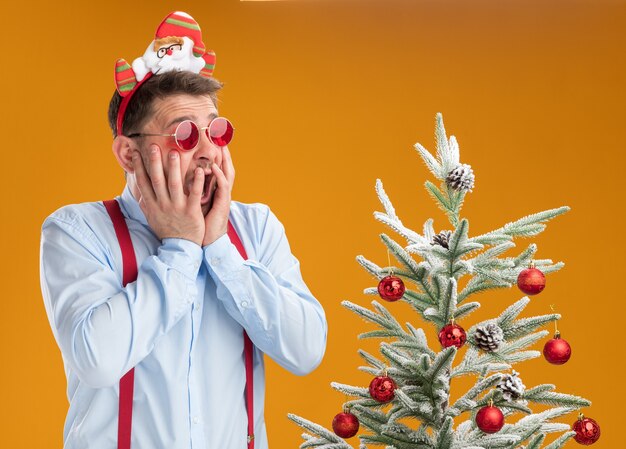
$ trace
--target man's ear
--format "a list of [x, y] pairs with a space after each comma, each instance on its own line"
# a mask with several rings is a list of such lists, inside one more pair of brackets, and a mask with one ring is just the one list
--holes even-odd
[[134, 173], [134, 169], [132, 165], [132, 155], [134, 150], [138, 150], [131, 139], [125, 136], [117, 136], [113, 141], [112, 146], [112, 150], [119, 164], [125, 172], [130, 173]]

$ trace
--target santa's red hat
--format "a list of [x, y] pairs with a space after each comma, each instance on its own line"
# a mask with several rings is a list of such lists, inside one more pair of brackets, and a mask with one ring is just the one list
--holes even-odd
[[169, 14], [161, 23], [157, 29], [155, 35], [155, 40], [170, 37], [179, 37], [186, 36], [193, 40], [194, 44], [193, 52], [195, 56], [200, 57], [205, 53], [206, 48], [203, 42], [200, 28], [198, 24], [188, 13], [177, 11]]

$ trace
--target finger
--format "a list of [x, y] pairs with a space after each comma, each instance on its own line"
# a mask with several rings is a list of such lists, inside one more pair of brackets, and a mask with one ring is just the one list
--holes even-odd
[[230, 152], [226, 145], [223, 149], [223, 171], [225, 175], [227, 180], [228, 180], [232, 191], [232, 186], [234, 182], [235, 174], [234, 166], [232, 160]]
[[197, 167], [194, 172], [194, 175], [188, 199], [188, 204], [192, 204], [192, 207], [196, 207], [200, 206], [204, 183], [204, 179], [205, 177], [204, 172], [201, 167]]
[[169, 154], [168, 160], [169, 168], [167, 184], [170, 198], [175, 203], [180, 204], [184, 203], [185, 196], [183, 192], [180, 169], [180, 159], [178, 151], [172, 150]]
[[149, 179], [147, 175], [146, 170], [144, 166], [143, 161], [139, 152], [135, 150], [132, 156], [132, 163], [134, 171], [137, 184], [144, 202], [152, 202], [156, 200], [155, 194]]
[[228, 206], [230, 199], [230, 189], [228, 181], [223, 171], [219, 167], [216, 163], [213, 163], [211, 168], [214, 175], [217, 183], [217, 187], [214, 195], [214, 199], [212, 208]]
[[150, 167], [149, 168], [149, 173], [157, 201], [166, 201], [170, 199], [166, 184], [162, 161], [160, 148], [156, 145], [151, 145], [150, 149], [149, 160]]

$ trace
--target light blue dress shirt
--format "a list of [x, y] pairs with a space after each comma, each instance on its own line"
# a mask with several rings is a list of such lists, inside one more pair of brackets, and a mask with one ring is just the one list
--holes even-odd
[[266, 205], [231, 202], [230, 218], [247, 252], [248, 260], [243, 259], [226, 234], [204, 248], [186, 239], [173, 238], [157, 239], [127, 184], [118, 198], [130, 232], [137, 259], [138, 279], [122, 287], [122, 258], [113, 225], [101, 201], [64, 206], [49, 216], [42, 225], [40, 260], [40, 280], [47, 316], [64, 361], [69, 407], [64, 429], [65, 449], [116, 449], [119, 379], [135, 366], [135, 381], [131, 449], [246, 449], [247, 433], [243, 328], [254, 343], [254, 397], [255, 449], [268, 449], [264, 415], [264, 353], [295, 375], [305, 375], [320, 365], [326, 348], [327, 326], [324, 310], [303, 282], [298, 261], [292, 254], [282, 225]]

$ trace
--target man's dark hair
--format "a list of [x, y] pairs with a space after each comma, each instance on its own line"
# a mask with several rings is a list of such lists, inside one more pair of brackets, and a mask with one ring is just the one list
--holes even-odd
[[[200, 96], [208, 95], [217, 108], [217, 91], [224, 85], [213, 78], [209, 78], [187, 71], [170, 71], [163, 74], [152, 76], [139, 87], [130, 100], [125, 113], [122, 130], [124, 136], [138, 131], [152, 114], [152, 107], [155, 100], [179, 94], [184, 94]], [[117, 124], [117, 115], [122, 99], [116, 89], [110, 101], [108, 113], [108, 120], [114, 137], [118, 135]]]

